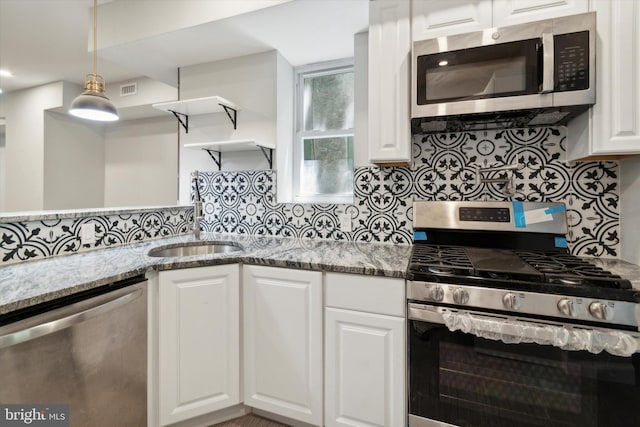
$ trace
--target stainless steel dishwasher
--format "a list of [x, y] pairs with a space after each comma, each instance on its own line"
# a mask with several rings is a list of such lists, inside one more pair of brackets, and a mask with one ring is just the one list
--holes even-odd
[[3, 323], [10, 322], [0, 327], [0, 404], [68, 404], [70, 427], [107, 426], [143, 427], [147, 424], [147, 282], [140, 275], [138, 277], [60, 300], [18, 314], [22, 319], [17, 319], [15, 314], [0, 318]]

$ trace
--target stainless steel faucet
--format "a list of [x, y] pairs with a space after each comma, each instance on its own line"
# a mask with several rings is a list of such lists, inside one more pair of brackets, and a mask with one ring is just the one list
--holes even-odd
[[193, 230], [195, 239], [198, 240], [200, 239], [201, 229], [201, 222], [203, 218], [202, 211], [202, 203], [201, 196], [198, 183], [199, 173], [196, 169], [192, 174], [192, 182], [194, 186], [194, 219]]

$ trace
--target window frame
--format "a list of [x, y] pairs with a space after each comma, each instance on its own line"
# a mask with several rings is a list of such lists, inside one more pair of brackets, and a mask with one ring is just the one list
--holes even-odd
[[[354, 128], [319, 131], [304, 131], [304, 78], [317, 77], [349, 71], [353, 73], [355, 79], [354, 58], [347, 58], [338, 60], [329, 61], [297, 67], [294, 70], [295, 93], [294, 112], [293, 147], [292, 151], [293, 159], [293, 191], [292, 198], [294, 203], [314, 203], [327, 204], [331, 203], [346, 204], [353, 204], [354, 196], [353, 192], [346, 194], [327, 194], [301, 195], [300, 190], [300, 175], [304, 150], [302, 140], [312, 138], [326, 138], [352, 136], [354, 145], [354, 158], [355, 156], [355, 139]], [[354, 88], [354, 110], [355, 108], [355, 86]]]

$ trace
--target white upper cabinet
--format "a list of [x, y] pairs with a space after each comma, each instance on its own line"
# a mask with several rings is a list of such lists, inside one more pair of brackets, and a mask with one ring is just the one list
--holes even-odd
[[589, 12], [589, 0], [493, 0], [493, 27], [499, 27], [512, 25], [570, 15]]
[[422, 40], [462, 33], [477, 31], [493, 27], [499, 27], [587, 12], [589, 11], [589, 0], [413, 0], [412, 25], [412, 31], [413, 41]]
[[399, 163], [409, 163], [411, 159], [410, 110], [410, 57], [411, 45], [410, 22], [410, 0], [378, 0], [370, 2], [368, 73], [369, 82], [368, 103], [368, 120], [369, 162], [378, 164]]
[[568, 160], [584, 159], [593, 156], [604, 156], [634, 154], [640, 153], [640, 60], [640, 37], [637, 32], [640, 22], [640, 2], [633, 0], [591, 0], [596, 14], [598, 36], [596, 50], [597, 59], [596, 76], [596, 104], [587, 112], [569, 123], [567, 148]]
[[491, 0], [413, 0], [412, 36], [414, 41], [430, 39], [442, 36], [482, 30], [492, 26], [492, 7]]

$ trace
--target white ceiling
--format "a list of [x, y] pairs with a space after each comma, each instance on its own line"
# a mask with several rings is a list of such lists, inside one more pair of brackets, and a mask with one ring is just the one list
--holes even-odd
[[[159, 34], [102, 49], [98, 53], [98, 72], [109, 82], [125, 81], [140, 76], [146, 76], [176, 85], [177, 68], [186, 66], [276, 49], [293, 65], [297, 65], [353, 56], [353, 34], [366, 30], [368, 23], [368, 0], [295, 0], [290, 2], [252, 12], [183, 29]], [[92, 71], [92, 55], [87, 49], [92, 22], [92, 0], [0, 0], [0, 69], [10, 69], [14, 77], [0, 77], [0, 88], [7, 92], [60, 80], [83, 84], [84, 75]], [[153, 19], [153, 10], [143, 19]], [[183, 0], [184, 7], [189, 7], [189, 2]], [[130, 2], [139, 0], [112, 0]], [[97, 37], [100, 41], [100, 26]]]

